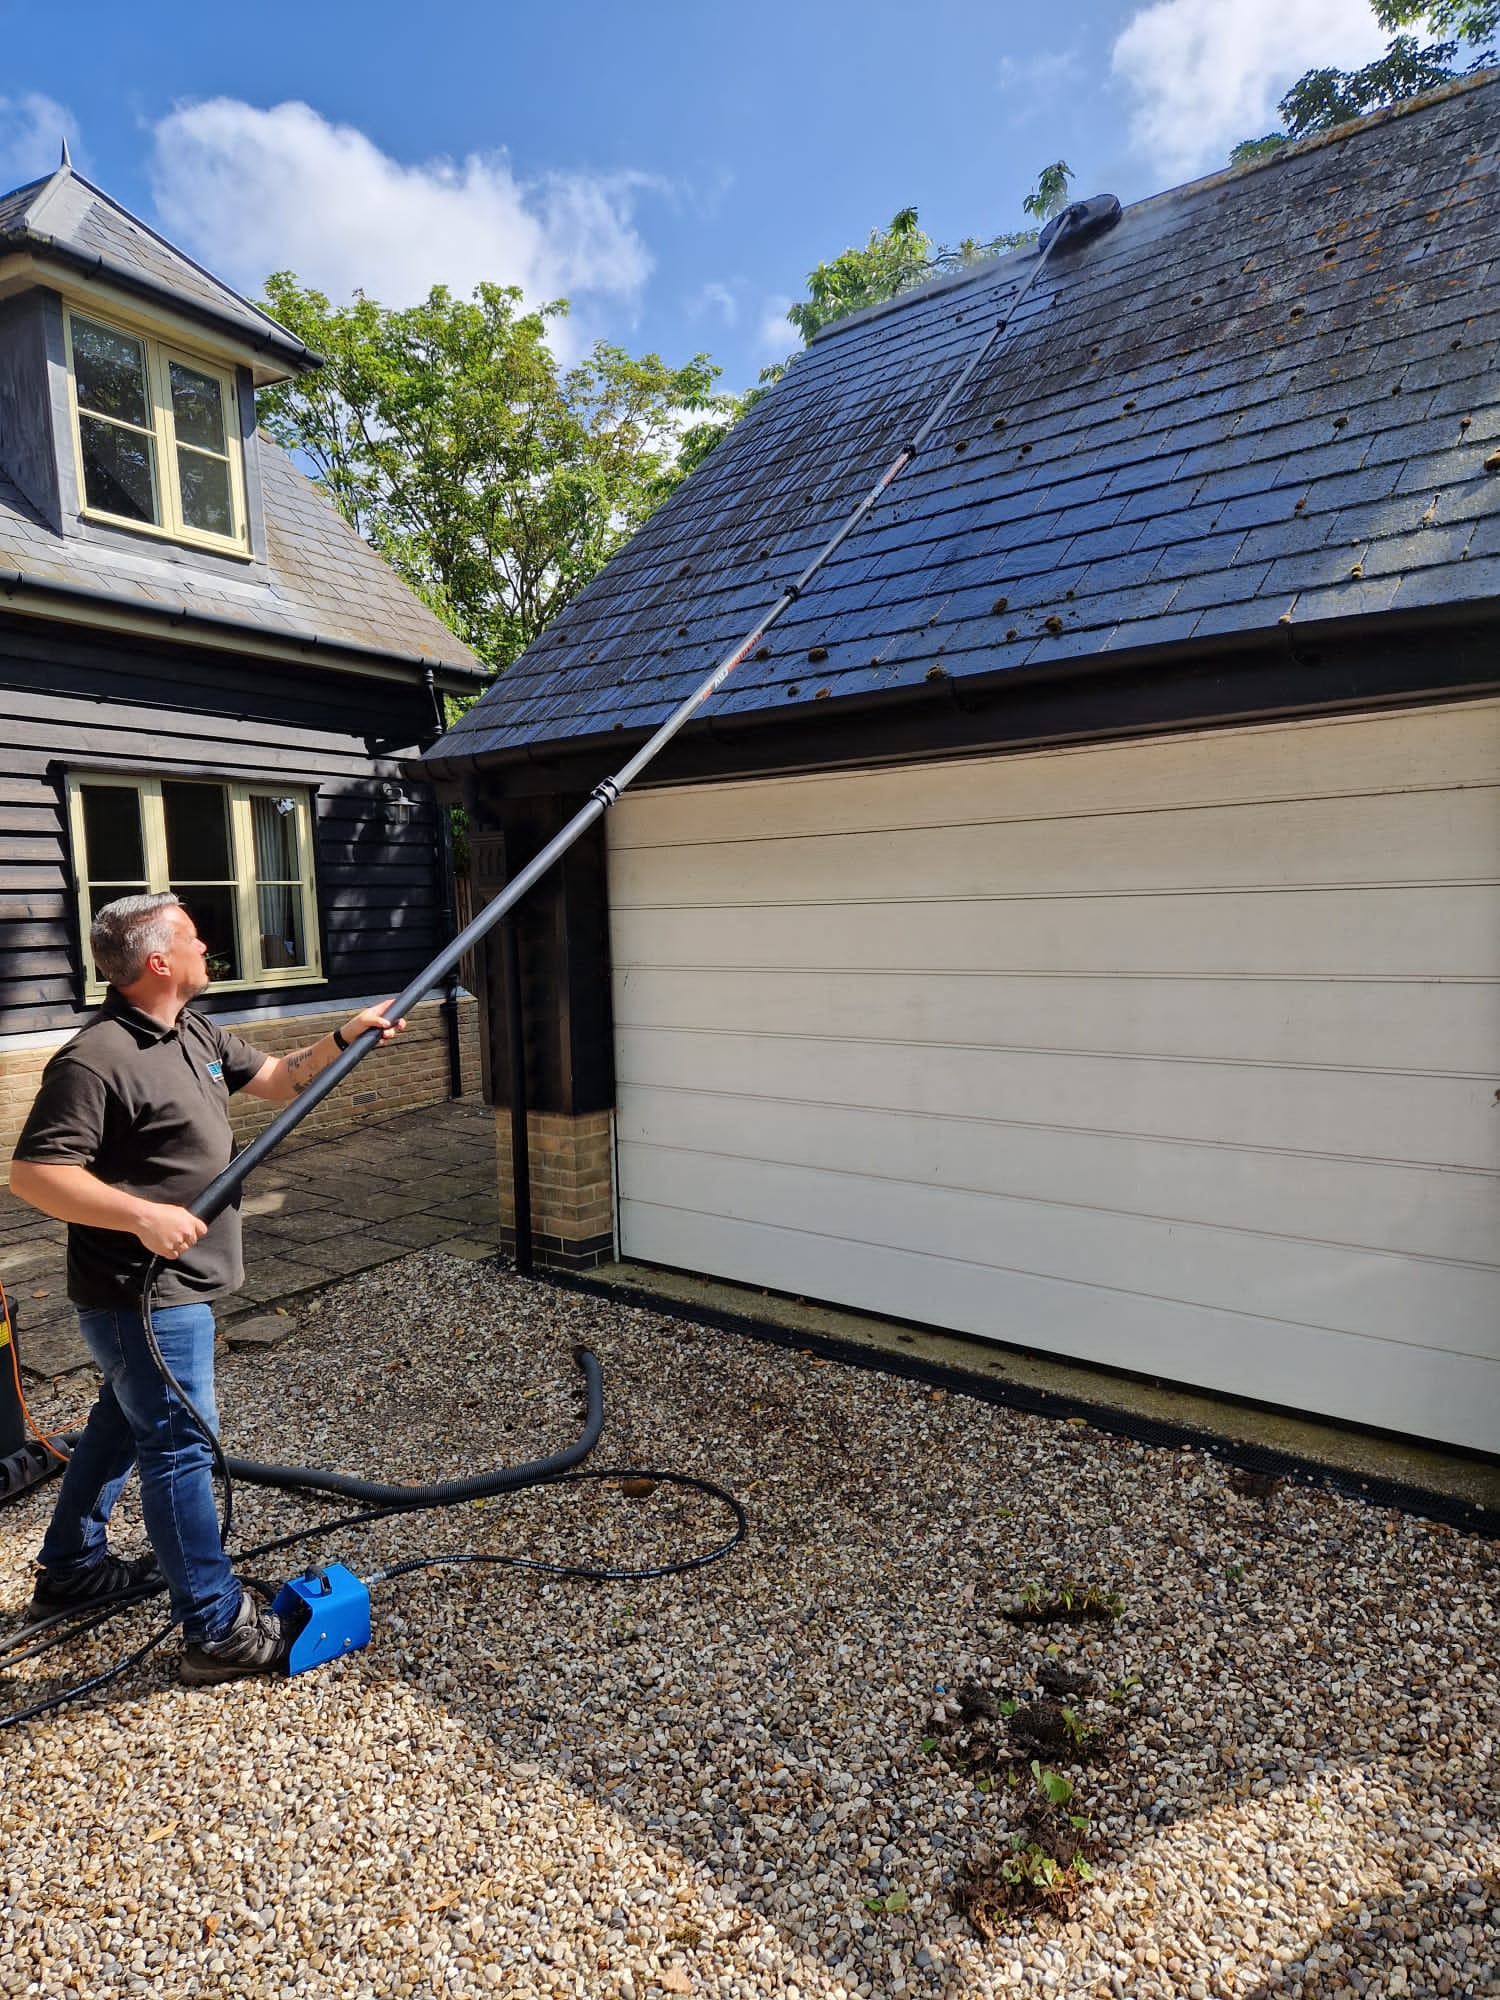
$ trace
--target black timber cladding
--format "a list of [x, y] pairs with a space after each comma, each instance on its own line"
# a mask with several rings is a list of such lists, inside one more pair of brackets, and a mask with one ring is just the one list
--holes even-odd
[[84, 1016], [78, 917], [69, 850], [64, 781], [68, 771], [127, 768], [158, 777], [201, 775], [314, 788], [315, 864], [324, 978], [318, 981], [225, 993], [222, 1004], [236, 1010], [396, 991], [441, 947], [441, 849], [432, 802], [424, 796], [404, 825], [388, 814], [379, 786], [400, 776], [397, 753], [415, 747], [432, 728], [431, 702], [418, 684], [332, 676], [168, 649], [16, 621], [0, 626], [0, 1034], [74, 1027]]
[[[988, 368], [924, 454], [713, 704], [707, 724], [804, 712], [815, 730], [850, 705], [915, 691], [937, 677], [958, 684], [1179, 648], [1187, 655], [1367, 623], [1390, 631], [1500, 601], [1500, 478], [1485, 468], [1499, 441], [1500, 85], [1493, 73], [1276, 158], [1130, 207], [1114, 232], [1054, 261]], [[665, 718], [826, 541], [1003, 310], [1029, 266], [1026, 252], [828, 330], [604, 572], [427, 756], [436, 775], [619, 729], [637, 734]]]

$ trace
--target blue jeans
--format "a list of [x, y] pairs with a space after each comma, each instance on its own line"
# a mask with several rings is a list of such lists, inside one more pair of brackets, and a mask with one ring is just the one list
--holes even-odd
[[[61, 1584], [104, 1558], [108, 1520], [133, 1466], [138, 1464], [145, 1529], [170, 1591], [171, 1610], [190, 1642], [223, 1637], [239, 1610], [241, 1592], [221, 1543], [212, 1478], [213, 1453], [195, 1422], [165, 1385], [151, 1357], [138, 1310], [80, 1312], [80, 1332], [105, 1380], [63, 1476], [57, 1502], [39, 1558], [42, 1568]], [[158, 1343], [170, 1369], [218, 1435], [213, 1376], [214, 1315], [207, 1302], [157, 1308], [152, 1315]]]

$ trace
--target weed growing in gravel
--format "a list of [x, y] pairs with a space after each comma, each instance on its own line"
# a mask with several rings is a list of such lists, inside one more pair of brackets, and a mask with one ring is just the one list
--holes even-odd
[[[1024, 1822], [1009, 1834], [1001, 1848], [981, 1848], [966, 1866], [954, 1902], [986, 1943], [992, 1941], [1006, 1914], [1028, 1911], [1064, 1914], [1094, 1872], [1083, 1850], [1089, 1834], [1089, 1815], [1068, 1810], [1075, 1798], [1071, 1780], [1033, 1759], [1029, 1766], [1032, 1782]], [[1021, 1786], [1020, 1773], [1011, 1772], [1012, 1787]]]
[[1040, 1583], [1028, 1581], [1012, 1605], [1003, 1609], [1001, 1615], [1012, 1623], [1079, 1623], [1089, 1620], [1113, 1621], [1123, 1615], [1125, 1604], [1122, 1596], [1092, 1583], [1080, 1584], [1068, 1579], [1053, 1593], [1047, 1594]]

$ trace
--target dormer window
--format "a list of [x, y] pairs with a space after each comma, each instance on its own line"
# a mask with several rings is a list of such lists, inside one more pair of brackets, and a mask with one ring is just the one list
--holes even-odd
[[238, 435], [238, 401], [233, 373], [142, 333], [70, 309], [66, 318], [84, 516], [234, 553], [246, 551], [244, 490]]

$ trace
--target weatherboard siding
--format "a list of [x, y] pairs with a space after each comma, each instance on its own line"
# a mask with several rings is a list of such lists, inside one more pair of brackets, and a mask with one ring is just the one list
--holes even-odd
[[[323, 981], [264, 989], [267, 1003], [359, 996], [393, 988], [430, 959], [440, 942], [439, 852], [433, 808], [424, 801], [405, 827], [388, 822], [377, 786], [400, 775], [395, 757], [415, 744], [431, 713], [421, 688], [240, 664], [225, 655], [160, 654], [102, 637], [82, 639], [16, 625], [0, 632], [0, 1037], [67, 1028], [84, 1019], [76, 909], [63, 788], [67, 771], [131, 766], [151, 775], [211, 775], [312, 788], [315, 814], [315, 867], [323, 942]], [[257, 995], [242, 989], [223, 997], [228, 1008], [254, 1007]]]
[[609, 819], [622, 1249], [625, 1254], [1482, 1449], [1500, 1441], [1500, 703], [1487, 702], [924, 766], [630, 794]]

